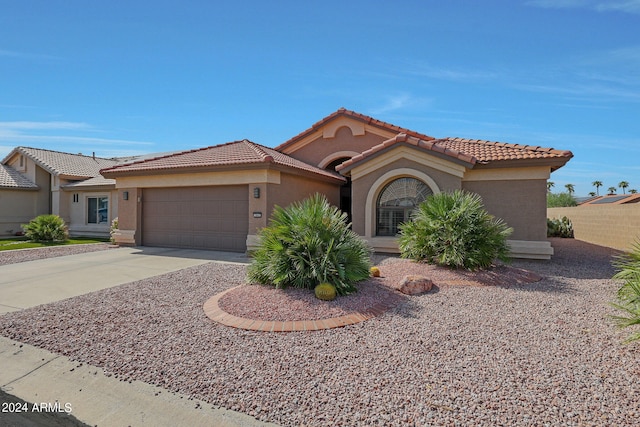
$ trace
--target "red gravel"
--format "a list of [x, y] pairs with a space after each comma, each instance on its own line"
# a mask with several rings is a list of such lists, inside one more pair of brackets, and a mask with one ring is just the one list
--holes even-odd
[[350, 295], [339, 297], [332, 301], [323, 301], [315, 298], [312, 290], [291, 288], [281, 289], [260, 285], [244, 285], [228, 291], [219, 301], [219, 307], [226, 312], [238, 317], [257, 320], [280, 321], [316, 320], [343, 316], [355, 312], [363, 312], [396, 291], [398, 283], [405, 275], [422, 275], [431, 279], [436, 287], [452, 285], [485, 286], [500, 286], [505, 287], [539, 281], [541, 277], [535, 273], [526, 270], [504, 266], [497, 266], [490, 270], [476, 272], [456, 270], [403, 260], [397, 260], [381, 267], [382, 277], [369, 279], [357, 285], [358, 291]]

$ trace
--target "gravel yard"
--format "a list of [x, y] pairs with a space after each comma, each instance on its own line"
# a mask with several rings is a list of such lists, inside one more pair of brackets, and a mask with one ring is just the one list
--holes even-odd
[[[438, 285], [437, 291], [407, 298], [406, 302], [379, 317], [348, 327], [312, 332], [268, 333], [239, 330], [215, 324], [205, 316], [201, 306], [210, 296], [244, 282], [245, 266], [210, 263], [43, 306], [0, 316], [0, 334], [100, 367], [124, 381], [136, 379], [286, 426], [347, 426], [502, 425], [633, 426], [640, 420], [640, 373], [639, 344], [621, 345], [628, 332], [617, 330], [606, 317], [614, 311], [608, 306], [619, 284], [609, 279], [614, 274], [609, 262], [615, 251], [577, 241], [552, 239], [557, 252], [552, 261], [515, 261], [513, 266], [533, 271], [544, 277], [539, 282], [497, 286]], [[376, 261], [384, 269], [403, 264], [380, 256]]]

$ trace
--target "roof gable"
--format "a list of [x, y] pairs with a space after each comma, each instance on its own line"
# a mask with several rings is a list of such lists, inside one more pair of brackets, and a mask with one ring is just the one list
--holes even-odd
[[175, 153], [168, 155], [110, 167], [102, 170], [101, 173], [106, 176], [113, 176], [130, 173], [134, 174], [153, 173], [164, 171], [177, 171], [196, 168], [207, 168], [216, 167], [270, 164], [291, 168], [333, 179], [343, 181], [343, 177], [336, 173], [318, 168], [293, 158], [285, 154], [247, 140], [242, 140], [219, 145]]
[[346, 118], [360, 122], [372, 129], [377, 129], [389, 136], [402, 133], [411, 136], [424, 140], [432, 140], [436, 138], [423, 134], [404, 128], [376, 119], [372, 117], [349, 110], [341, 108], [328, 116], [315, 123], [309, 128], [276, 147], [275, 150], [282, 152], [290, 152], [295, 151], [297, 144], [322, 129], [329, 127], [331, 123], [337, 120]]
[[73, 154], [49, 150], [26, 147], [17, 147], [4, 159], [2, 163], [6, 162], [17, 153], [28, 157], [41, 167], [53, 175], [78, 178], [87, 178], [99, 176], [101, 169], [117, 164], [117, 160], [101, 158], [93, 156], [87, 156], [79, 154]]

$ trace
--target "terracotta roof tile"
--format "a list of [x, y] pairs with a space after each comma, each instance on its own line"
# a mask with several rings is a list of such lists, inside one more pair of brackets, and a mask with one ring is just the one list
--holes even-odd
[[37, 189], [38, 187], [35, 183], [14, 169], [4, 164], [0, 164], [0, 188], [19, 189]]
[[184, 168], [215, 167], [269, 163], [293, 168], [339, 180], [345, 180], [341, 176], [333, 172], [318, 168], [267, 147], [246, 140], [242, 140], [219, 145], [175, 153], [168, 155], [111, 167], [102, 170], [101, 172], [108, 175], [113, 173], [173, 170]]
[[421, 139], [426, 140], [432, 140], [436, 138], [404, 128], [376, 119], [366, 115], [342, 108], [341, 108], [328, 116], [313, 124], [310, 128], [291, 138], [274, 149], [278, 151], [281, 151], [301, 138], [313, 132], [325, 124], [337, 117], [342, 116], [347, 116], [359, 120], [376, 127], [400, 134], [401, 133]]
[[549, 159], [571, 158], [574, 155], [569, 151], [558, 150], [543, 147], [518, 144], [513, 144], [474, 139], [456, 138], [449, 137], [437, 141], [437, 144], [456, 151], [466, 154], [475, 158], [481, 163], [487, 163], [499, 160]]
[[427, 141], [405, 134], [399, 134], [395, 137], [387, 140], [344, 162], [335, 169], [339, 171], [349, 168], [369, 157], [392, 146], [403, 143], [415, 146], [425, 150], [440, 153], [457, 160], [473, 165], [477, 163], [486, 164], [497, 161], [537, 159], [569, 159], [574, 155], [569, 151], [564, 151], [540, 147], [472, 139], [454, 138], [447, 138]]

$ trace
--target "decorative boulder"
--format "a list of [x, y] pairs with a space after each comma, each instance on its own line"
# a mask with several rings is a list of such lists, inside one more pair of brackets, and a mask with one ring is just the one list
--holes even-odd
[[431, 280], [424, 276], [416, 275], [411, 275], [403, 277], [399, 284], [398, 290], [403, 293], [409, 295], [413, 295], [430, 291], [432, 289], [433, 283]]

